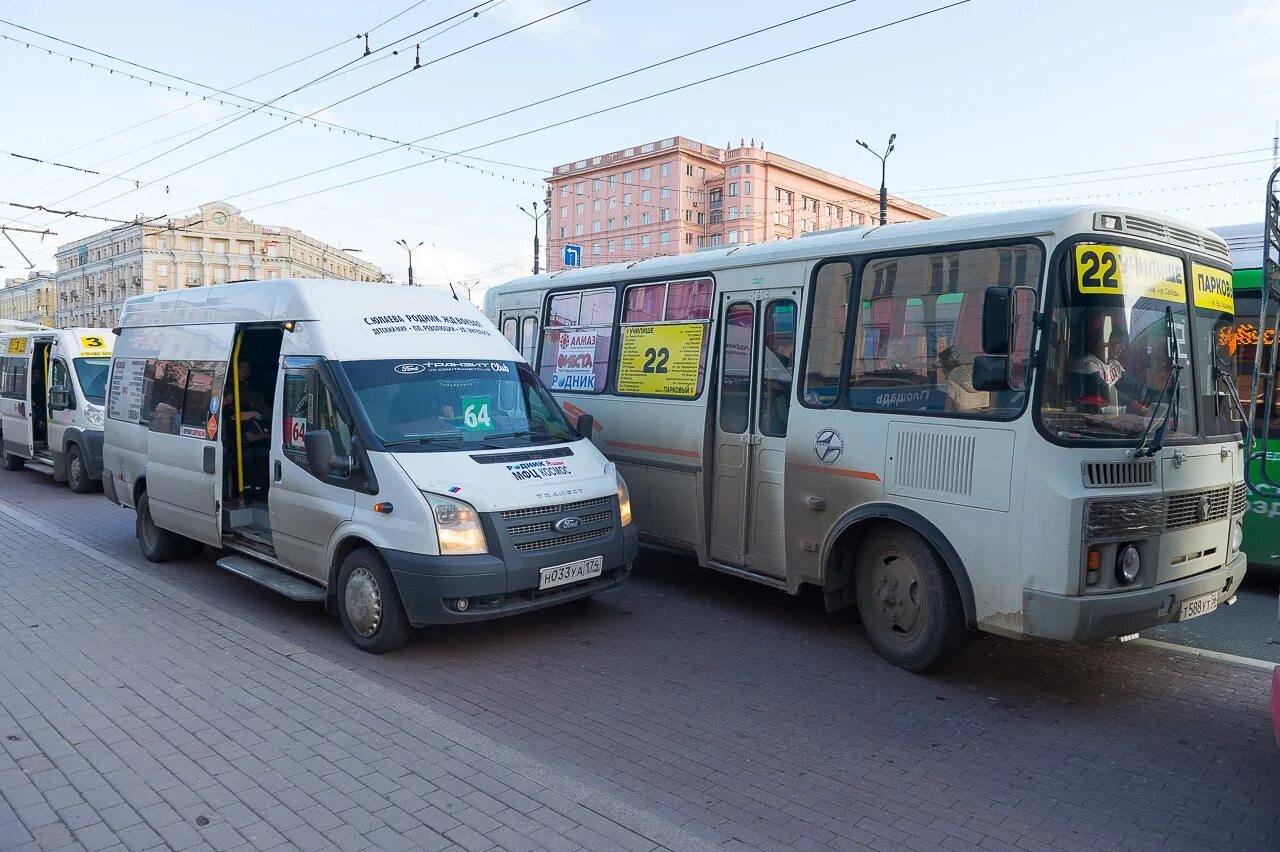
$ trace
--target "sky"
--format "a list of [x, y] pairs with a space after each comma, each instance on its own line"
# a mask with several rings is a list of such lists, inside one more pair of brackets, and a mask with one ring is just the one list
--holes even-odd
[[[107, 222], [28, 211], [12, 204], [38, 205], [116, 220], [189, 214], [202, 203], [226, 199], [261, 224], [290, 226], [362, 256], [404, 281], [407, 254], [395, 241], [425, 244], [414, 253], [415, 278], [429, 286], [479, 280], [476, 292], [531, 271], [533, 222], [517, 208], [544, 199], [543, 181], [553, 166], [679, 134], [717, 146], [753, 138], [773, 151], [864, 183], [878, 186], [880, 165], [856, 140], [878, 145], [898, 134], [888, 170], [889, 191], [949, 215], [1058, 203], [1113, 203], [1162, 211], [1204, 226], [1259, 221], [1280, 108], [1280, 3], [1273, 0], [1071, 0], [966, 0], [887, 0], [640, 4], [611, 0], [309, 0], [191, 4], [0, 0], [0, 161], [0, 224], [56, 231], [56, 235], [8, 234], [38, 268], [52, 269], [56, 247], [110, 226]], [[489, 121], [473, 122], [809, 13], [807, 19]], [[837, 39], [842, 41], [579, 120], [574, 118]], [[14, 247], [0, 239], [0, 277], [25, 276], [26, 264]]]

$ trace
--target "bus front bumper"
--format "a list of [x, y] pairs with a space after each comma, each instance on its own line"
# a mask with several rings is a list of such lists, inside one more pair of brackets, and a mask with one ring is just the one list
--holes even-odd
[[1229, 563], [1217, 569], [1151, 588], [1105, 594], [1080, 596], [1061, 595], [1029, 589], [1023, 590], [1026, 635], [1042, 638], [1067, 641], [1086, 641], [1133, 634], [1163, 624], [1182, 620], [1182, 604], [1186, 601], [1216, 593], [1220, 604], [1233, 596], [1245, 574], [1247, 559], [1242, 551]]
[[[518, 565], [514, 556], [505, 561], [497, 555], [445, 557], [396, 551], [383, 551], [410, 623], [416, 626], [488, 620], [544, 608], [587, 597], [614, 587], [629, 577], [638, 546], [638, 529], [632, 523], [605, 541], [558, 552], [555, 562], [569, 562], [598, 555], [603, 556], [601, 576], [541, 591], [537, 589], [538, 566]], [[467, 601], [466, 610], [458, 610], [459, 598]]]

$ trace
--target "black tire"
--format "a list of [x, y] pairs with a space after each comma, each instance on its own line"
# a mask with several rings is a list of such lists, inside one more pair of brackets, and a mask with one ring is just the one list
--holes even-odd
[[855, 569], [858, 611], [870, 641], [880, 654], [900, 668], [917, 673], [928, 671], [944, 663], [960, 650], [968, 637], [962, 602], [950, 572], [932, 547], [914, 532], [899, 528], [875, 530], [868, 534], [859, 549]]
[[71, 443], [67, 452], [67, 480], [69, 488], [76, 493], [82, 494], [94, 491], [100, 486], [100, 482], [90, 478], [81, 451], [77, 445]]
[[3, 466], [6, 471], [17, 471], [22, 470], [25, 466], [25, 459], [19, 456], [7, 452], [4, 453]]
[[348, 637], [358, 648], [371, 653], [379, 654], [394, 650], [404, 645], [410, 637], [411, 629], [393, 578], [378, 554], [369, 549], [357, 549], [347, 556], [340, 567], [336, 602], [340, 621]]
[[139, 498], [136, 509], [136, 535], [143, 555], [149, 561], [159, 563], [171, 561], [184, 555], [193, 542], [185, 537], [156, 526], [149, 510], [149, 495], [144, 491]]

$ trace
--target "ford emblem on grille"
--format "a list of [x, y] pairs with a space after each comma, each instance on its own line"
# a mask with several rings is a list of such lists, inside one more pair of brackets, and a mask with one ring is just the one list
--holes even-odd
[[553, 528], [558, 532], [563, 533], [567, 533], [577, 529], [581, 526], [582, 521], [579, 517], [570, 516], [561, 519], [553, 524]]

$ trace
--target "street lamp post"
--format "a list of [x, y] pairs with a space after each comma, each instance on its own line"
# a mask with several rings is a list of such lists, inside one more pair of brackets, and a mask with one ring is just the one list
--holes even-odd
[[412, 256], [412, 252], [417, 248], [423, 245], [424, 241], [419, 242], [416, 246], [411, 246], [403, 239], [398, 239], [396, 244], [404, 248], [408, 254], [408, 286], [414, 286]]
[[889, 138], [887, 146], [883, 155], [876, 152], [865, 141], [856, 140], [857, 144], [866, 149], [880, 160], [882, 165], [882, 170], [880, 188], [880, 225], [887, 225], [886, 160], [895, 148], [896, 133], [892, 133]]
[[539, 261], [540, 248], [539, 237], [539, 227], [538, 202], [532, 202], [533, 212], [531, 213], [521, 205], [517, 205], [519, 210], [533, 220], [534, 229], [533, 234], [533, 265], [532, 269], [534, 275], [538, 275], [540, 270]]

